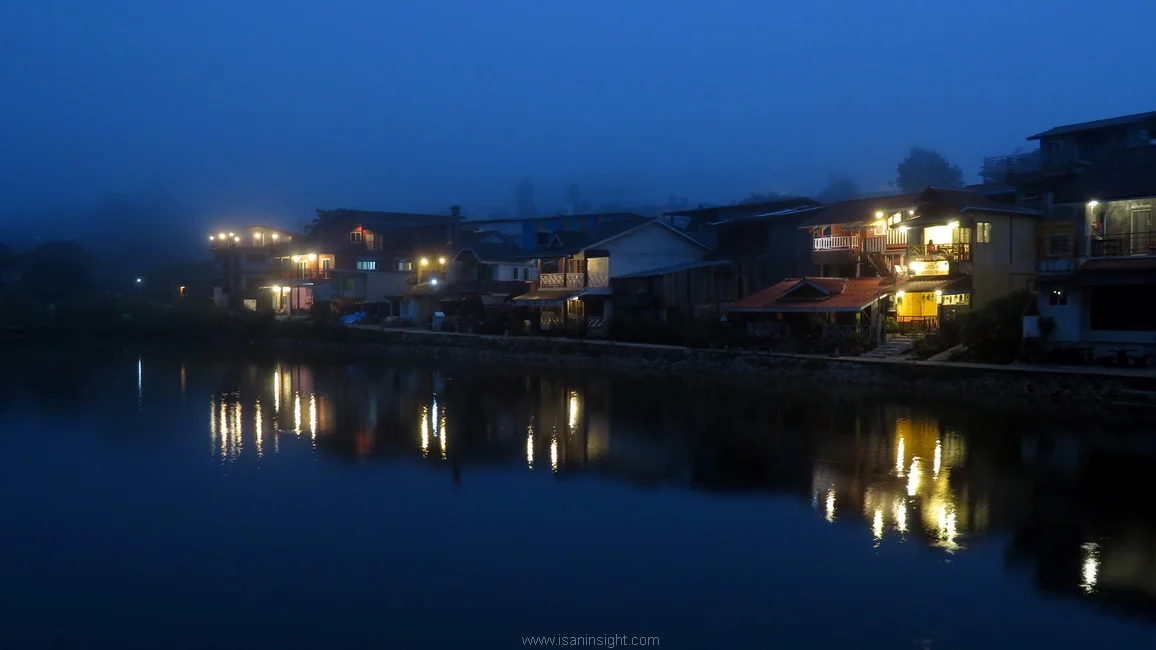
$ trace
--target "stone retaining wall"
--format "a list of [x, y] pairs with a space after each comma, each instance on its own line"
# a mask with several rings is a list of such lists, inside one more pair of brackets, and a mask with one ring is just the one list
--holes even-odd
[[1148, 376], [1131, 376], [1010, 366], [1006, 367], [965, 364], [913, 362], [850, 358], [830, 358], [741, 351], [712, 350], [548, 338], [477, 336], [417, 331], [351, 329], [341, 332], [337, 341], [311, 337], [279, 340], [280, 348], [414, 359], [446, 360], [504, 366], [517, 365], [547, 368], [635, 372], [735, 381], [745, 385], [813, 385], [818, 389], [833, 385], [869, 388], [897, 395], [1021, 403], [1043, 401], [1059, 406], [1105, 406], [1126, 401], [1142, 409], [1156, 407], [1151, 398], [1156, 392], [1156, 372]]

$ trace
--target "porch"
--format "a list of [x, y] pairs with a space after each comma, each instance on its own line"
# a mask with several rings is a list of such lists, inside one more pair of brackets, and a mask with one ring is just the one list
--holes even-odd
[[1156, 199], [1148, 198], [1101, 202], [1092, 201], [1087, 204], [1088, 232], [1092, 233], [1087, 253], [1089, 257], [1115, 257], [1156, 255], [1156, 232], [1153, 232], [1153, 212], [1156, 207]]
[[540, 267], [539, 286], [544, 289], [584, 289], [588, 288], [609, 289], [608, 258], [576, 259], [564, 258], [556, 260], [543, 260]]

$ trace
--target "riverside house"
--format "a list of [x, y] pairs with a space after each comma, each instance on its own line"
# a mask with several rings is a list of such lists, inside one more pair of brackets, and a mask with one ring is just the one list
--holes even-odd
[[213, 302], [219, 306], [246, 306], [252, 310], [278, 300], [281, 295], [269, 295], [260, 289], [268, 284], [270, 270], [279, 267], [282, 259], [286, 257], [295, 237], [294, 233], [266, 226], [252, 225], [241, 228], [223, 229], [209, 235], [209, 242], [214, 264]]
[[692, 236], [657, 219], [644, 219], [637, 221], [622, 221], [604, 224], [583, 232], [559, 231], [552, 234], [545, 245], [525, 255], [525, 259], [535, 260], [538, 280], [534, 289], [513, 299], [513, 306], [524, 309], [524, 325], [530, 332], [542, 331], [599, 334], [613, 312], [611, 279], [657, 269], [700, 262], [710, 249]]
[[957, 310], [982, 305], [1014, 291], [1030, 287], [1035, 271], [1035, 225], [1040, 215], [1030, 208], [1004, 203], [971, 191], [930, 187], [922, 192], [842, 202], [816, 210], [808, 215], [800, 227], [810, 233], [812, 262], [821, 269], [821, 276], [852, 278], [876, 277], [888, 279], [891, 315], [901, 330], [936, 330], [942, 318]]

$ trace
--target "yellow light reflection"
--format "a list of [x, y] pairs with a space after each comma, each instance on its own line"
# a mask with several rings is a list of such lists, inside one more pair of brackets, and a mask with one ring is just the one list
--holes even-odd
[[255, 423], [254, 427], [256, 451], [259, 458], [263, 455], [263, 446], [262, 409], [259, 397], [255, 402]]
[[1098, 570], [1100, 562], [1098, 545], [1094, 543], [1087, 543], [1082, 546], [1084, 559], [1083, 563], [1081, 587], [1089, 594], [1095, 591], [1098, 579]]
[[430, 435], [429, 426], [429, 408], [423, 405], [420, 420], [421, 446], [423, 457], [427, 455], [428, 453]]
[[216, 449], [218, 433], [217, 418], [217, 408], [215, 398], [211, 398], [210, 403], [210, 451]]
[[941, 469], [942, 461], [942, 439], [937, 439], [934, 453], [933, 468], [933, 477], [937, 478]]
[[237, 458], [241, 453], [243, 444], [242, 407], [238, 396], [238, 401], [234, 406], [232, 415], [233, 421], [231, 436], [230, 454], [233, 459]]
[[443, 414], [439, 427], [440, 431], [440, 442], [442, 459], [445, 459], [447, 454], [447, 440], [448, 436], [446, 428], [446, 419]]
[[318, 413], [316, 395], [311, 392], [309, 399], [309, 424], [311, 437], [315, 440], [316, 439], [318, 424]]
[[919, 487], [921, 475], [918, 458], [913, 458], [910, 467], [907, 486], [907, 491], [909, 496], [915, 496]]
[[301, 400], [299, 393], [294, 393], [294, 433], [299, 435], [302, 431]]
[[228, 450], [229, 426], [227, 403], [223, 400], [221, 401], [219, 414], [220, 420], [220, 438], [219, 443], [220, 451], [220, 455], [222, 459], [226, 458]]
[[556, 472], [558, 468], [558, 454], [559, 454], [557, 438], [551, 438], [550, 452], [551, 462], [551, 469]]
[[273, 377], [274, 408], [275, 413], [279, 412], [280, 408], [281, 379], [279, 370], [275, 370]]
[[828, 491], [826, 498], [826, 517], [827, 521], [832, 522], [834, 521], [835, 507], [835, 492], [833, 489]]
[[956, 512], [947, 506], [939, 506], [936, 512], [939, 536], [941, 542], [940, 546], [952, 553], [960, 547], [955, 541], [957, 536], [956, 521]]
[[879, 540], [883, 538], [884, 525], [883, 513], [882, 509], [876, 509], [874, 513], [873, 524], [873, 532], [875, 540]]
[[904, 475], [905, 461], [904, 463], [905, 456], [904, 439], [901, 435], [898, 440], [896, 463], [896, 467], [897, 475], [901, 477]]
[[578, 395], [576, 391], [571, 391], [569, 396], [568, 411], [568, 423], [572, 434], [577, 426], [580, 411], [580, 407]]
[[907, 518], [907, 509], [906, 502], [902, 499], [897, 499], [894, 506], [896, 524], [896, 528], [899, 532], [906, 533], [908, 529]]

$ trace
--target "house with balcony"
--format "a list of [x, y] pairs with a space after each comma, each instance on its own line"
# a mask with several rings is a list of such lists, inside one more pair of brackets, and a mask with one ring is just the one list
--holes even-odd
[[252, 310], [269, 303], [268, 297], [260, 290], [266, 286], [271, 269], [278, 269], [297, 235], [289, 231], [260, 225], [253, 225], [240, 228], [223, 228], [209, 234], [209, 245], [213, 256], [214, 274], [213, 302], [220, 307], [237, 307], [246, 306]]
[[555, 232], [543, 247], [526, 254], [523, 258], [535, 261], [538, 277], [537, 285], [533, 290], [514, 298], [513, 305], [523, 310], [525, 328], [532, 332], [580, 333], [600, 330], [613, 314], [611, 280], [643, 272], [702, 261], [710, 248], [690, 235], [657, 219], [638, 222], [625, 221], [605, 224], [583, 232], [565, 231]]
[[880, 277], [889, 288], [891, 315], [902, 329], [935, 330], [942, 318], [960, 309], [981, 305], [1020, 289], [1028, 288], [1035, 274], [1035, 225], [1040, 215], [1036, 211], [965, 190], [928, 187], [924, 192], [846, 201], [812, 211], [799, 227], [810, 234], [812, 259], [823, 277], [861, 278]]
[[1156, 153], [1156, 146], [1116, 151], [1102, 158], [1096, 165], [1064, 183], [1057, 184], [1049, 194], [1052, 211], [1039, 233], [1037, 290], [1044, 340], [1055, 346], [1078, 348], [1092, 356], [1116, 363], [1146, 362], [1148, 356], [1156, 351], [1156, 313], [1147, 306], [1156, 299]]

